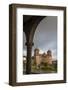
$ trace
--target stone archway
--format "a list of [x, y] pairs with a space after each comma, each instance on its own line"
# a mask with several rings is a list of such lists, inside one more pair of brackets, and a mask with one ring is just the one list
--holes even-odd
[[31, 72], [31, 60], [32, 46], [34, 45], [33, 40], [34, 35], [36, 30], [36, 28], [42, 19], [46, 17], [44, 16], [34, 16], [30, 15], [32, 16], [26, 15], [24, 15], [23, 18], [23, 30], [25, 33], [26, 39], [26, 43], [25, 44], [27, 47], [27, 57], [26, 70], [26, 74], [30, 74]]

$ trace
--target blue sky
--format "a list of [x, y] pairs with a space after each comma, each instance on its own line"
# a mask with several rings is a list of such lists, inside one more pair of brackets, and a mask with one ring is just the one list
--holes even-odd
[[[53, 58], [57, 59], [57, 17], [55, 16], [48, 16], [44, 18], [39, 24], [36, 29], [33, 41], [34, 43], [34, 45], [32, 51], [32, 55], [33, 53], [35, 48], [39, 48], [40, 49], [40, 53], [44, 53], [45, 52], [46, 54], [47, 50], [51, 49], [49, 50], [52, 50]], [[26, 53], [26, 49], [25, 44], [24, 45], [24, 56]], [[25, 35], [23, 35], [24, 37], [24, 43], [25, 43]]]

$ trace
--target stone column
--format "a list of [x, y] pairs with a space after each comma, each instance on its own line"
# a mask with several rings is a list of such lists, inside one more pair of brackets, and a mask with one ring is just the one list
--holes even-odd
[[26, 74], [30, 74], [31, 72], [31, 62], [32, 50], [33, 43], [26, 42], [28, 43], [26, 43], [27, 49], [27, 56], [26, 69]]

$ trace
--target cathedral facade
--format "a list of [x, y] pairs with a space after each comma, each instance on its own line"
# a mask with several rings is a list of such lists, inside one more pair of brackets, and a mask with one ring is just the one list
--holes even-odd
[[41, 63], [45, 63], [49, 65], [51, 65], [53, 60], [52, 59], [52, 54], [51, 50], [48, 50], [47, 53], [40, 54], [39, 51], [40, 50], [36, 48], [34, 51], [34, 59], [37, 66], [41, 64]]

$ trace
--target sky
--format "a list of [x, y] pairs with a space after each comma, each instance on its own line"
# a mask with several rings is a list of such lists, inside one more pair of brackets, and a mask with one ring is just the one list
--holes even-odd
[[[57, 17], [55, 16], [48, 16], [44, 18], [39, 24], [36, 29], [33, 41], [34, 43], [34, 45], [32, 49], [32, 56], [34, 52], [35, 47], [36, 48], [40, 49], [40, 52], [41, 54], [45, 52], [46, 54], [47, 52], [47, 50], [51, 50], [52, 52], [53, 58], [56, 59], [57, 59]], [[26, 55], [26, 48], [25, 43], [26, 41], [24, 33], [23, 36], [24, 39], [23, 42], [23, 47], [24, 55]]]

